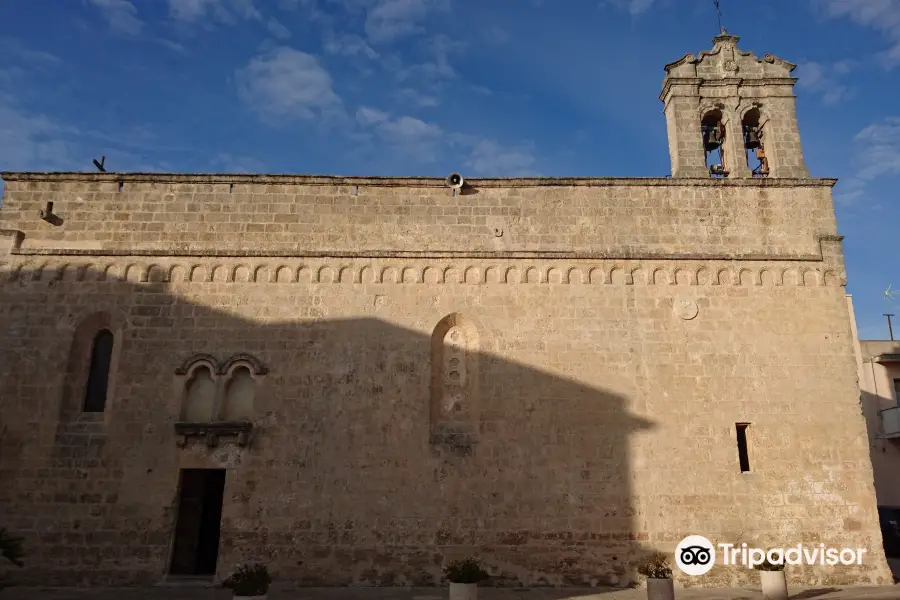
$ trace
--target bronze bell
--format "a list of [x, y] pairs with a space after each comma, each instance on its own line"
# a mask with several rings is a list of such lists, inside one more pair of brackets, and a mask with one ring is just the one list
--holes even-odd
[[710, 126], [703, 129], [703, 137], [704, 147], [707, 152], [713, 151], [723, 145], [718, 126]]
[[747, 127], [745, 135], [745, 147], [748, 149], [755, 149], [760, 147], [760, 139], [758, 133], [758, 128], [754, 127]]

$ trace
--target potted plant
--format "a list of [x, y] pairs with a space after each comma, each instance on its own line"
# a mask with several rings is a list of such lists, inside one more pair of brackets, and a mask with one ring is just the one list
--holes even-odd
[[777, 564], [769, 561], [767, 552], [764, 562], [754, 568], [760, 572], [761, 586], [761, 590], [766, 600], [788, 600], [788, 593], [783, 561]]
[[269, 587], [271, 583], [271, 577], [266, 567], [261, 564], [245, 564], [223, 582], [223, 586], [232, 590], [234, 599], [249, 600], [249, 599], [260, 600], [266, 600]]
[[477, 584], [490, 576], [475, 558], [469, 557], [464, 559], [454, 561], [445, 566], [444, 573], [450, 584], [450, 600], [477, 600]]
[[668, 556], [660, 552], [655, 552], [642, 564], [638, 567], [638, 572], [647, 578], [647, 594], [648, 600], [674, 600], [674, 584], [672, 578], [672, 569], [670, 565]]

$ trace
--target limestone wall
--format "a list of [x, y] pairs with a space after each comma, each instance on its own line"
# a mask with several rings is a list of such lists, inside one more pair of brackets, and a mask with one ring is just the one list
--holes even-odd
[[[212, 253], [230, 255], [311, 252], [335, 256], [434, 253], [522, 252], [576, 256], [588, 254], [616, 257], [688, 257], [722, 259], [764, 257], [800, 258], [820, 256], [818, 236], [836, 233], [829, 180], [752, 180], [734, 183], [707, 180], [631, 179], [477, 181], [458, 196], [434, 179], [361, 179], [243, 176], [162, 176], [73, 174], [55, 177], [8, 174], [0, 227], [24, 232], [23, 249], [105, 250], [120, 253]], [[59, 224], [40, 220], [39, 211], [52, 200]]]
[[[287, 213], [250, 191], [243, 221], [188, 221], [209, 232], [224, 223], [247, 226], [291, 214], [292, 242], [243, 229], [209, 239], [138, 227], [176, 221], [176, 204], [202, 215], [227, 215], [227, 183], [187, 189], [166, 183], [153, 192], [123, 191], [117, 208], [106, 208], [105, 182], [27, 183], [11, 178], [0, 214], [12, 244], [0, 264], [0, 416], [5, 427], [0, 448], [0, 505], [10, 528], [26, 537], [30, 559], [23, 577], [63, 583], [159, 581], [167, 571], [175, 520], [179, 468], [219, 466], [227, 469], [219, 574], [245, 559], [267, 561], [278, 577], [316, 584], [437, 583], [442, 559], [474, 551], [504, 584], [626, 584], [636, 561], [653, 547], [669, 551], [687, 534], [769, 545], [805, 542], [869, 548], [863, 568], [792, 571], [792, 584], [887, 583], [844, 289], [843, 268], [827, 187], [639, 185], [633, 180], [593, 185], [474, 187], [478, 193], [452, 197], [446, 189], [392, 186], [343, 185], [284, 194]], [[202, 355], [217, 366], [242, 353], [258, 360], [252, 439], [244, 449], [226, 441], [212, 450], [196, 439], [181, 449], [173, 426], [181, 417], [191, 357]], [[102, 325], [117, 336], [106, 412], [83, 414], [85, 343]], [[756, 581], [754, 574], [717, 567], [705, 578], [682, 580], [687, 586]], [[751, 473], [740, 473], [734, 428], [749, 421]], [[47, 197], [59, 198], [60, 227], [35, 219], [34, 209]], [[428, 212], [471, 202], [473, 224], [460, 215]], [[453, 356], [466, 367], [448, 389]], [[297, 213], [288, 199], [320, 198]], [[356, 211], [332, 212], [345, 199]], [[77, 197], [96, 199], [75, 211]]]

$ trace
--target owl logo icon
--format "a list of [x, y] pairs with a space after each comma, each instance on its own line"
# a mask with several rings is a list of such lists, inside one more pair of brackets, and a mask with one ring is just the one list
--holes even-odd
[[690, 535], [682, 540], [675, 549], [675, 561], [678, 568], [687, 575], [698, 576], [708, 573], [715, 564], [715, 547], [707, 538], [697, 535]]

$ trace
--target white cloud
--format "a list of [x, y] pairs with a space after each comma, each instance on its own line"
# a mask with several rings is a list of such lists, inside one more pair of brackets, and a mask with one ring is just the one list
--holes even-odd
[[[45, 115], [29, 113], [15, 106], [9, 98], [0, 97], [0, 170], [77, 170], [79, 163], [76, 159], [75, 144], [79, 133], [77, 129], [59, 124]], [[82, 168], [89, 160], [85, 155], [80, 162]]]
[[856, 169], [852, 176], [838, 184], [835, 194], [836, 200], [844, 204], [853, 204], [864, 196], [869, 184], [884, 177], [900, 177], [900, 117], [889, 117], [866, 127], [855, 136], [854, 141], [857, 145]]
[[385, 122], [391, 118], [389, 114], [383, 111], [369, 107], [362, 106], [357, 110], [356, 117], [358, 122], [363, 125], [371, 125]]
[[441, 8], [442, 4], [437, 0], [379, 0], [369, 10], [366, 18], [365, 29], [367, 36], [374, 42], [389, 42], [423, 31], [420, 23], [432, 9]]
[[252, 21], [265, 27], [271, 35], [280, 40], [285, 40], [291, 38], [291, 31], [275, 17], [264, 15], [256, 6], [253, 0], [168, 0], [170, 16], [176, 21], [186, 24], [202, 24], [206, 26], [216, 22], [232, 25], [245, 21]]
[[888, 117], [881, 122], [866, 127], [855, 137], [855, 141], [863, 145], [862, 155], [864, 163], [857, 176], [867, 182], [883, 176], [900, 175], [900, 117]]
[[431, 37], [428, 41], [428, 48], [432, 55], [431, 59], [417, 64], [404, 65], [402, 59], [396, 55], [390, 57], [383, 62], [386, 70], [394, 74], [395, 79], [400, 82], [411, 81], [421, 82], [426, 81], [432, 84], [437, 81], [455, 79], [458, 74], [450, 62], [450, 53], [461, 49], [463, 44], [451, 40], [448, 36], [441, 34]]
[[168, 48], [173, 51], [178, 53], [187, 54], [186, 48], [181, 44], [177, 42], [163, 38], [159, 38], [155, 41]]
[[512, 40], [512, 36], [503, 28], [496, 26], [491, 26], [482, 32], [482, 35], [488, 43], [500, 45], [508, 43]]
[[846, 17], [861, 25], [873, 28], [879, 31], [887, 37], [890, 47], [879, 56], [886, 67], [891, 68], [900, 64], [900, 0], [813, 0], [815, 5], [824, 8], [830, 17]]
[[217, 0], [169, 0], [169, 10], [172, 17], [178, 20], [185, 21], [192, 21], [197, 19], [204, 14], [209, 6], [217, 4]]
[[236, 156], [226, 153], [220, 153], [211, 161], [211, 165], [220, 172], [235, 173], [264, 173], [267, 169], [265, 164], [260, 160], [250, 157]]
[[631, 0], [628, 4], [628, 11], [633, 15], [637, 15], [647, 11], [653, 4], [655, 0]]
[[513, 177], [518, 176], [535, 175], [536, 173], [533, 168], [536, 162], [533, 146], [529, 145], [514, 147], [506, 147], [493, 140], [480, 140], [472, 148], [466, 163], [475, 175]]
[[113, 31], [125, 35], [134, 36], [139, 34], [143, 26], [143, 22], [137, 16], [137, 8], [128, 0], [89, 0], [92, 4], [102, 11], [102, 15]]
[[146, 160], [126, 148], [129, 144], [120, 142], [123, 138], [133, 143], [133, 148], [139, 152], [152, 141], [152, 133], [140, 127], [128, 127], [112, 132], [107, 132], [73, 126], [41, 113], [31, 111], [9, 97], [0, 95], [0, 170], [53, 171], [75, 171], [94, 170], [91, 160], [105, 153], [109, 158], [106, 164], [112, 170], [120, 171], [134, 170]]
[[536, 162], [533, 145], [527, 144], [509, 147], [491, 139], [460, 133], [444, 131], [440, 126], [409, 116], [394, 117], [385, 111], [369, 107], [361, 107], [356, 114], [357, 122], [367, 131], [373, 132], [384, 146], [390, 151], [422, 163], [433, 162], [442, 154], [450, 153], [460, 155], [462, 161], [474, 175], [511, 177], [537, 174], [534, 168]]
[[274, 18], [269, 18], [267, 25], [268, 30], [276, 37], [280, 39], [286, 39], [290, 38], [291, 34], [289, 30], [282, 24]]
[[37, 50], [33, 50], [25, 46], [18, 40], [14, 38], [0, 37], [0, 63], [5, 62], [16, 64], [23, 62], [29, 63], [32, 67], [44, 65], [54, 65], [60, 62], [59, 57], [47, 52]]
[[637, 16], [644, 13], [650, 9], [656, 0], [608, 0], [604, 3], [601, 3], [601, 7], [611, 5], [621, 10], [624, 10], [628, 12], [633, 16]]
[[855, 61], [846, 60], [831, 64], [824, 64], [816, 62], [806, 62], [801, 64], [797, 69], [798, 87], [809, 90], [820, 95], [824, 104], [831, 106], [838, 104], [853, 97], [855, 91], [850, 87], [839, 82], [840, 78], [850, 72], [855, 65]]
[[419, 119], [408, 116], [403, 116], [393, 120], [388, 120], [378, 124], [378, 128], [385, 138], [408, 142], [434, 139], [442, 134], [441, 128], [435, 125], [427, 123]]
[[204, 18], [211, 17], [221, 21], [231, 23], [237, 18], [262, 21], [262, 15], [255, 6], [253, 0], [168, 0], [170, 15], [176, 20], [186, 22], [194, 22]]
[[412, 88], [405, 88], [398, 91], [395, 96], [398, 102], [409, 104], [420, 107], [434, 107], [440, 104], [439, 98], [429, 95], [424, 94]]
[[251, 59], [248, 64], [235, 73], [239, 92], [243, 100], [267, 119], [288, 118], [311, 119], [332, 115], [341, 106], [341, 100], [333, 90], [331, 77], [314, 56], [283, 46]]
[[356, 114], [357, 121], [363, 126], [372, 129], [380, 139], [391, 151], [401, 155], [410, 156], [421, 162], [430, 162], [435, 159], [437, 152], [437, 142], [443, 133], [440, 127], [409, 116], [403, 116], [395, 118], [383, 111], [369, 107], [361, 107]]
[[325, 38], [324, 48], [327, 53], [332, 54], [348, 56], [357, 56], [361, 55], [373, 59], [378, 58], [378, 53], [370, 47], [364, 39], [356, 35], [351, 34], [335, 35], [333, 33], [327, 32]]

